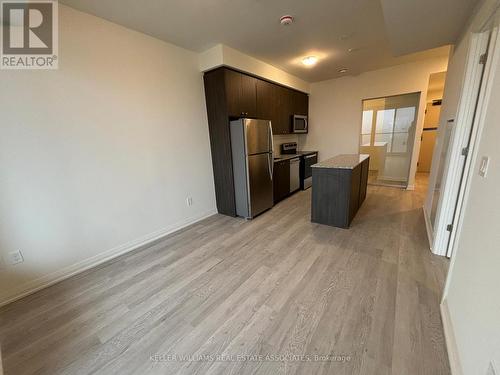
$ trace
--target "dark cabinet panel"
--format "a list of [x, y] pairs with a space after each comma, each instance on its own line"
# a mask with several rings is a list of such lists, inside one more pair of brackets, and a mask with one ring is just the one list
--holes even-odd
[[245, 116], [250, 117], [257, 117], [256, 102], [256, 87], [257, 79], [253, 77], [243, 74], [241, 74], [241, 101], [240, 103], [241, 111]]
[[274, 199], [274, 203], [281, 201], [289, 195], [290, 187], [290, 166], [289, 159], [285, 161], [274, 162], [273, 183]]
[[348, 228], [362, 204], [366, 195], [366, 188], [369, 165], [369, 157], [361, 163], [357, 165], [352, 169], [336, 168], [312, 168], [313, 172], [311, 218], [312, 222], [344, 228]]
[[228, 113], [230, 117], [252, 117], [272, 120], [274, 134], [290, 134], [292, 131], [292, 119], [294, 114], [304, 115], [308, 115], [308, 95], [295, 90], [291, 89], [229, 69], [223, 68], [224, 72], [227, 106]]
[[358, 210], [360, 206], [360, 200], [359, 202], [360, 194], [361, 172], [362, 168], [360, 163], [359, 165], [352, 169], [350, 175], [350, 188], [349, 211], [348, 215], [349, 218], [348, 223], [351, 223]]
[[351, 171], [347, 169], [333, 169], [313, 168], [312, 177], [313, 178], [312, 187], [311, 221], [317, 223], [344, 228], [348, 228], [349, 224], [348, 215], [351, 185], [350, 186], [351, 176]]
[[229, 103], [226, 99], [226, 89], [223, 70], [215, 70], [204, 75], [205, 91], [211, 149], [215, 188], [217, 207], [219, 213], [231, 216], [236, 216], [236, 209], [234, 191], [231, 144], [229, 124], [229, 119], [227, 109]]
[[364, 201], [366, 197], [367, 189], [367, 185], [369, 170], [369, 159], [366, 159], [361, 165], [361, 182], [359, 194], [359, 203], [360, 207], [361, 205]]
[[296, 91], [294, 91], [293, 94], [293, 114], [300, 115], [308, 115], [308, 101], [309, 99], [307, 94]]
[[277, 113], [276, 114], [276, 134], [287, 134], [291, 133], [292, 105], [292, 98], [293, 90], [280, 86], [275, 86], [276, 108]]
[[229, 69], [225, 69], [224, 79], [226, 92], [227, 108], [229, 116], [234, 117], [256, 117], [257, 112], [256, 109], [256, 79], [238, 72]]
[[256, 102], [257, 118], [261, 119], [272, 120], [273, 130], [275, 126], [274, 122], [276, 121], [275, 91], [273, 84], [269, 82], [261, 80], [257, 80], [256, 85]]
[[225, 69], [227, 70], [223, 70], [224, 74], [225, 94], [227, 105], [227, 109], [229, 116], [239, 116], [241, 112], [240, 100], [241, 92], [241, 73]]

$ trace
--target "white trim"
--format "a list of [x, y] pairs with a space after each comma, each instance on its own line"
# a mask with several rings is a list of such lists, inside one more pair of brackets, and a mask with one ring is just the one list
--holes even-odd
[[[456, 339], [451, 319], [446, 297], [451, 283], [457, 252], [458, 240], [462, 230], [464, 219], [464, 208], [470, 193], [470, 181], [474, 167], [476, 164], [478, 156], [478, 147], [473, 147], [470, 152], [470, 160], [466, 165], [462, 193], [458, 203], [458, 214], [456, 220], [456, 227], [452, 233], [452, 237], [450, 241], [450, 247], [452, 255], [441, 303], [440, 308], [451, 371], [452, 375], [463, 375], [459, 355]], [[491, 34], [489, 53], [490, 57], [485, 70], [483, 80], [484, 84], [481, 90], [481, 96], [478, 105], [474, 132], [471, 136], [471, 145], [477, 144], [481, 138], [482, 133], [485, 125], [486, 110], [490, 102], [491, 91], [495, 72], [494, 68], [497, 66], [500, 59], [500, 47], [498, 43], [500, 39], [500, 28], [494, 28]]]
[[158, 240], [191, 225], [216, 214], [216, 210], [210, 210], [201, 214], [170, 226], [156, 231], [108, 250], [58, 271], [24, 283], [14, 290], [9, 291], [0, 297], [0, 307], [4, 306], [31, 294], [90, 269], [110, 260]]
[[423, 208], [424, 220], [426, 228], [426, 231], [429, 243], [429, 247], [432, 252], [434, 240], [432, 226], [429, 214], [426, 208], [426, 205], [424, 205]]
[[[491, 45], [489, 53], [491, 57], [486, 68], [484, 80], [485, 82], [485, 97], [481, 104], [481, 107], [478, 106], [478, 123], [474, 141], [479, 143], [485, 124], [486, 109], [489, 103], [494, 75], [494, 67], [496, 67], [500, 58], [500, 46], [498, 42], [500, 38], [500, 28], [495, 28], [492, 33], [491, 40]], [[443, 293], [443, 301], [446, 298], [451, 281], [456, 258], [456, 254], [458, 246], [457, 239], [459, 239], [462, 230], [464, 219], [464, 209], [465, 205], [468, 200], [470, 192], [470, 182], [471, 174], [478, 158], [478, 148], [476, 147], [471, 150], [471, 160], [468, 166], [467, 177], [462, 199], [460, 203], [460, 210], [456, 220], [456, 227], [453, 239], [450, 243], [450, 252], [452, 255], [450, 264]]]
[[466, 147], [469, 142], [471, 127], [473, 123], [477, 100], [480, 87], [481, 79], [483, 75], [483, 68], [479, 62], [480, 55], [487, 51], [489, 32], [485, 33], [471, 35], [471, 43], [467, 59], [465, 74], [465, 79], [458, 107], [458, 112], [455, 121], [455, 125], [447, 158], [445, 165], [445, 175], [443, 181], [443, 185], [442, 198], [438, 204], [435, 225], [433, 249], [433, 253], [438, 255], [445, 256], [448, 252], [448, 246], [450, 238], [450, 233], [447, 229], [448, 224], [452, 224], [457, 204], [457, 198], [464, 169], [464, 157], [461, 152], [462, 148]]
[[412, 185], [407, 185], [406, 190], [409, 191], [414, 191], [415, 189], [415, 184], [410, 184]]
[[453, 375], [463, 375], [463, 372], [461, 364], [457, 345], [456, 340], [447, 302], [446, 298], [440, 305], [440, 309], [442, 322], [447, 350], [451, 373]]
[[450, 235], [450, 239], [446, 256], [451, 257], [454, 249], [454, 245], [459, 232], [458, 229], [461, 225], [464, 205], [468, 197], [470, 181], [477, 158], [477, 149], [476, 145], [478, 144], [485, 125], [485, 118], [490, 99], [493, 81], [495, 73], [494, 68], [498, 65], [500, 50], [498, 47], [499, 28], [494, 28], [490, 37], [488, 52], [489, 56], [483, 74], [483, 82], [479, 96], [474, 122], [470, 139], [470, 144], [469, 157], [466, 161], [462, 183], [460, 187], [456, 207], [457, 214], [454, 216], [453, 229]]

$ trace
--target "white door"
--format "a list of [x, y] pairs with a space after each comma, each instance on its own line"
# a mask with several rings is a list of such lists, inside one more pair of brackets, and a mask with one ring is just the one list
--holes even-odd
[[465, 166], [467, 159], [467, 151], [471, 137], [476, 109], [481, 88], [481, 83], [485, 65], [481, 61], [481, 56], [486, 55], [488, 47], [489, 32], [481, 34], [476, 34], [472, 36], [468, 46], [456, 50], [448, 71], [448, 77], [444, 93], [439, 127], [434, 151], [428, 192], [424, 208], [424, 212], [432, 251], [436, 254], [451, 256], [448, 251], [451, 232]]

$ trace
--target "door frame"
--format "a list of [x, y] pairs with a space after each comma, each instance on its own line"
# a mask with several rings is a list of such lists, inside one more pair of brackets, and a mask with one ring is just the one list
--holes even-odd
[[[444, 167], [443, 186], [442, 196], [437, 208], [434, 231], [429, 219], [429, 213], [424, 205], [424, 213], [432, 252], [442, 256], [451, 256], [452, 244], [457, 233], [457, 226], [455, 222], [460, 213], [461, 206], [460, 201], [463, 197], [463, 189], [468, 179], [473, 150], [477, 140], [475, 136], [478, 130], [477, 122], [479, 117], [474, 114], [480, 113], [484, 100], [485, 87], [488, 81], [487, 68], [480, 63], [481, 55], [487, 51], [490, 35], [490, 31], [472, 34], [467, 59], [462, 90], [455, 119], [446, 119], [446, 121], [453, 121], [455, 125]], [[468, 153], [463, 155], [462, 150], [468, 147]], [[486, 65], [490, 65], [493, 59], [489, 58]], [[451, 225], [451, 231], [446, 228]], [[463, 168], [459, 167], [463, 164]]]
[[464, 217], [464, 206], [468, 199], [470, 188], [470, 182], [478, 156], [478, 148], [476, 147], [479, 143], [485, 123], [485, 118], [490, 99], [493, 81], [495, 73], [495, 68], [498, 64], [500, 59], [500, 29], [496, 27], [491, 30], [491, 34], [488, 51], [488, 57], [485, 66], [483, 81], [477, 108], [477, 115], [474, 122], [469, 153], [470, 155], [465, 166], [463, 179], [459, 193], [450, 241], [447, 253], [448, 258], [452, 256], [456, 247], [456, 241], [461, 231]]

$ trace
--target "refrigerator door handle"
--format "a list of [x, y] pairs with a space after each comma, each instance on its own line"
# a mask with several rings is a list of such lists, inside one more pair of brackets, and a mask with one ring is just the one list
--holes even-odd
[[271, 148], [270, 153], [270, 174], [271, 180], [273, 179], [274, 167], [274, 145], [273, 134], [272, 123], [273, 122], [269, 121], [269, 128], [270, 144]]
[[274, 164], [273, 155], [272, 153], [268, 153], [268, 170], [270, 175], [270, 179], [272, 182], [273, 178]]
[[274, 153], [274, 144], [273, 135], [272, 124], [270, 120], [269, 122], [269, 127], [270, 145], [270, 151], [273, 155]]

